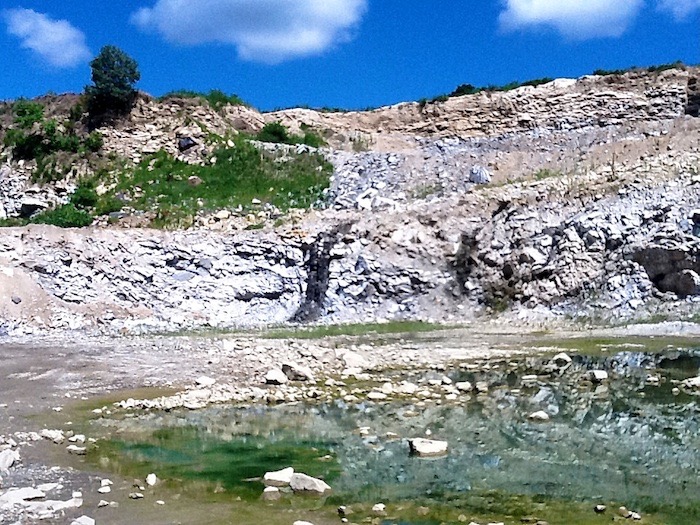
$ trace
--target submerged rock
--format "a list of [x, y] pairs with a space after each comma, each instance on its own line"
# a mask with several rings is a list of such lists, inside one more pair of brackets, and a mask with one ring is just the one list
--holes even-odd
[[422, 457], [436, 457], [446, 455], [448, 450], [448, 441], [431, 440], [422, 438], [415, 438], [410, 440], [409, 441], [410, 454]]

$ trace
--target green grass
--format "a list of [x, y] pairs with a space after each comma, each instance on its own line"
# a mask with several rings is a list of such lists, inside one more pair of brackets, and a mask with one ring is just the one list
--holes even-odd
[[[213, 154], [211, 161], [202, 166], [184, 163], [162, 151], [143, 160], [135, 169], [122, 172], [116, 185], [109, 195], [121, 193], [129, 196], [129, 206], [142, 211], [156, 210], [156, 218], [153, 225], [163, 227], [177, 227], [188, 226], [198, 212], [229, 208], [255, 209], [254, 199], [273, 205], [283, 212], [293, 208], [309, 208], [319, 204], [329, 183], [333, 168], [322, 156], [314, 154], [278, 153], [260, 151], [246, 140], [238, 137], [233, 148], [218, 148]], [[196, 176], [199, 184], [190, 182]]]
[[448, 329], [454, 327], [420, 321], [393, 321], [385, 323], [375, 323], [317, 326], [309, 328], [289, 329], [274, 329], [263, 335], [263, 337], [274, 339], [318, 339], [326, 337], [349, 336], [364, 336], [370, 334], [395, 334], [428, 332]]

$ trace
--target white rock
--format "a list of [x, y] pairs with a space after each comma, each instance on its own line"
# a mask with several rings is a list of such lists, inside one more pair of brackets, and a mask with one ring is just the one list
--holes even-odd
[[265, 383], [273, 385], [282, 385], [286, 384], [289, 380], [285, 373], [280, 369], [270, 369], [265, 376]]
[[72, 522], [71, 525], [95, 525], [95, 520], [87, 516], [83, 515]]
[[6, 503], [13, 504], [45, 498], [46, 494], [38, 489], [30, 487], [26, 487], [24, 488], [11, 488], [6, 492], [0, 496], [0, 506]]
[[408, 395], [413, 395], [418, 390], [418, 386], [413, 383], [409, 382], [403, 382], [395, 389], [399, 394]]
[[292, 524], [295, 525], [315, 525], [310, 522], [306, 521], [296, 521]]
[[320, 494], [324, 494], [326, 492], [331, 490], [330, 486], [322, 480], [300, 473], [294, 473], [290, 481], [290, 486], [294, 492], [308, 492]]
[[691, 390], [700, 390], [700, 376], [696, 377], [695, 377], [684, 380], [681, 384], [684, 388]]
[[303, 365], [291, 363], [286, 363], [282, 365], [282, 370], [289, 380], [294, 381], [308, 381], [312, 382], [315, 381], [313, 373], [309, 367]]
[[8, 472], [11, 467], [16, 464], [20, 462], [20, 455], [18, 451], [7, 449], [0, 452], [0, 473], [4, 472]]
[[216, 383], [216, 379], [211, 378], [206, 376], [201, 376], [195, 380], [195, 383], [197, 387], [203, 388], [207, 388], [212, 386]]
[[63, 431], [59, 430], [55, 430], [43, 429], [40, 434], [42, 438], [47, 439], [52, 441], [56, 444], [60, 444], [64, 442], [65, 439]]
[[263, 499], [269, 501], [277, 500], [281, 498], [281, 492], [279, 488], [274, 486], [267, 486], [263, 491]]
[[293, 475], [294, 475], [294, 469], [290, 467], [278, 471], [268, 472], [264, 475], [263, 480], [265, 485], [275, 487], [284, 487], [289, 486]]
[[410, 440], [409, 441], [409, 445], [411, 454], [421, 457], [435, 457], [447, 454], [448, 448], [448, 441], [431, 440], [422, 438], [415, 438]]
[[149, 486], [155, 486], [158, 481], [156, 474], [152, 473], [150, 473], [146, 478], [146, 484]]
[[110, 486], [114, 485], [113, 484], [113, 482], [109, 479], [105, 479], [102, 479], [100, 483], [101, 487]]
[[554, 356], [551, 361], [560, 368], [566, 367], [567, 365], [571, 364], [572, 360], [568, 354], [562, 352]]
[[471, 382], [467, 381], [461, 381], [463, 382], [458, 382], [454, 385], [459, 391], [464, 392], [470, 392], [473, 390], [473, 386]]
[[545, 411], [538, 411], [533, 413], [528, 416], [531, 420], [543, 422], [545, 421], [549, 421], [550, 417]]
[[372, 512], [376, 515], [385, 515], [386, 513], [386, 505], [382, 503], [378, 503], [372, 506]]
[[601, 382], [607, 380], [609, 376], [608, 375], [607, 371], [601, 370], [592, 370], [588, 373], [590, 378], [593, 382]]
[[98, 493], [102, 494], [106, 494], [111, 492], [111, 487], [109, 486], [102, 486], [98, 489]]
[[82, 447], [75, 445], [70, 445], [66, 448], [68, 452], [76, 455], [85, 455], [86, 453], [86, 447]]
[[138, 492], [133, 492], [129, 494], [129, 498], [132, 499], [136, 500], [139, 499], [143, 499], [144, 497], [144, 495], [142, 493]]
[[385, 393], [376, 391], [372, 391], [367, 394], [367, 399], [374, 401], [377, 401], [386, 400], [388, 396]]

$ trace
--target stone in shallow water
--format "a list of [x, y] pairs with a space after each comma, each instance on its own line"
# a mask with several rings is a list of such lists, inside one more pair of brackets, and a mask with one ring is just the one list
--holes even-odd
[[322, 480], [300, 473], [294, 473], [290, 480], [290, 486], [294, 492], [306, 492], [319, 494], [323, 494], [326, 492], [331, 490], [331, 487]]
[[550, 417], [545, 411], [538, 411], [529, 415], [529, 419], [540, 422], [549, 421]]
[[607, 372], [603, 370], [591, 370], [589, 373], [589, 378], [594, 382], [598, 383], [607, 380], [609, 376]]
[[410, 454], [422, 457], [437, 457], [447, 454], [448, 448], [448, 441], [431, 440], [422, 438], [415, 438], [410, 440], [409, 441]]
[[277, 471], [271, 472], [267, 472], [264, 476], [263, 480], [265, 485], [275, 487], [282, 487], [289, 486], [293, 475], [294, 475], [294, 469], [291, 467]]

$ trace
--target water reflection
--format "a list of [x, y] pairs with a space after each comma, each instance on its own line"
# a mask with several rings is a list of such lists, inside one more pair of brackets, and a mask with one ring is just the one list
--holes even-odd
[[[337, 494], [370, 502], [424, 497], [447, 499], [460, 494], [495, 490], [510, 494], [528, 494], [575, 501], [593, 500], [620, 501], [641, 510], [653, 508], [697, 509], [700, 504], [700, 410], [697, 396], [675, 390], [678, 381], [699, 374], [700, 354], [695, 350], [675, 350], [662, 355], [627, 351], [600, 357], [572, 355], [567, 366], [553, 366], [551, 358], [542, 357], [494, 362], [447, 371], [451, 381], [483, 382], [489, 388], [483, 393], [463, 396], [453, 403], [395, 401], [377, 404], [370, 402], [269, 407], [218, 407], [191, 412], [149, 414], [116, 422], [102, 420], [100, 424], [118, 426], [123, 437], [116, 448], [126, 462], [147, 462], [149, 467], [173, 477], [195, 476], [258, 494], [263, 486], [243, 480], [292, 465], [311, 474], [328, 478]], [[449, 441], [450, 449], [446, 457], [428, 460], [409, 456], [406, 438], [426, 435]], [[433, 371], [418, 375], [395, 372], [392, 380], [430, 381]], [[610, 379], [598, 383], [589, 377], [592, 370], [605, 370]], [[552, 419], [535, 423], [527, 416], [541, 409]]]

